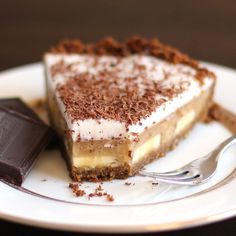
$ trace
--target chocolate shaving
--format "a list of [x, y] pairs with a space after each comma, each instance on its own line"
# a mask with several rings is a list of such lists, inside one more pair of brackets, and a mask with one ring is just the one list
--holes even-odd
[[[103, 73], [95, 77], [94, 75], [86, 73], [82, 73], [73, 77], [65, 84], [58, 86], [58, 92], [66, 108], [67, 113], [68, 113], [73, 121], [89, 119], [90, 118], [98, 120], [104, 118], [104, 119], [113, 120], [124, 122], [127, 126], [139, 122], [141, 118], [146, 118], [159, 106], [163, 104], [166, 100], [164, 99], [155, 99], [156, 95], [160, 94], [170, 99], [176, 96], [183, 91], [183, 88], [177, 86], [167, 87], [162, 85], [162, 81], [147, 80], [146, 78], [141, 79], [137, 85], [136, 78], [127, 78], [125, 81], [125, 86], [121, 87], [117, 82], [117, 78], [108, 71], [103, 71]], [[142, 84], [143, 89], [142, 93], [140, 93], [140, 84]]]

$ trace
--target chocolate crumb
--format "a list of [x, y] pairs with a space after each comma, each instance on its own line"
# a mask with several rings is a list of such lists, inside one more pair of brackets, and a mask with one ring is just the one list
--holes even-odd
[[216, 103], [215, 103], [210, 107], [209, 111], [209, 115], [210, 119], [216, 120], [217, 121], [223, 124], [228, 130], [234, 134], [236, 134], [236, 114], [233, 113], [225, 108], [224, 108], [220, 105]]
[[96, 196], [100, 197], [104, 195], [103, 194], [102, 192], [98, 192], [97, 191]]
[[128, 152], [128, 155], [131, 159], [132, 155], [132, 151], [130, 149]]
[[79, 189], [78, 190], [74, 192], [77, 197], [83, 196], [87, 193], [83, 190]]
[[[105, 196], [108, 201], [114, 201], [114, 198], [114, 197], [106, 192], [103, 192], [103, 188], [100, 186], [104, 183], [100, 183], [95, 189], [94, 192], [88, 194], [87, 196], [89, 200], [94, 197], [100, 197]], [[112, 198], [113, 200], [111, 200]]]
[[106, 196], [108, 201], [112, 202], [113, 200], [114, 202], [114, 197], [112, 195], [108, 194]]
[[89, 199], [95, 196], [95, 194], [94, 193], [90, 193], [88, 196]]
[[79, 185], [76, 183], [69, 183], [69, 188], [73, 188], [77, 186]]
[[103, 189], [100, 184], [96, 189], [98, 191], [103, 191]]
[[86, 195], [86, 192], [84, 190], [80, 189], [81, 184], [73, 183], [69, 183], [69, 188], [71, 188], [73, 192], [75, 195], [75, 196], [80, 197]]

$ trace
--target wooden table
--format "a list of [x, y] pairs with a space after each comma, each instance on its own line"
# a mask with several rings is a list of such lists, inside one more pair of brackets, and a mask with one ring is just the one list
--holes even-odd
[[[93, 41], [108, 35], [123, 39], [135, 34], [151, 37], [158, 36], [161, 40], [174, 46], [189, 54], [193, 57], [201, 60], [208, 61], [236, 68], [236, 4], [234, 0], [220, 1], [221, 0], [189, 1], [185, 1], [181, 0], [177, 1], [169, 0], [162, 1], [148, 0], [143, 1], [133, 0], [114, 1], [104, 0], [96, 1], [88, 0], [84, 1], [72, 0], [48, 1], [26, 0], [22, 1], [12, 0], [7, 1], [1, 1], [0, 6], [1, 11], [0, 18], [0, 28], [1, 32], [0, 36], [0, 71], [5, 69], [28, 63], [36, 62], [41, 60], [43, 52], [60, 39], [69, 38], [80, 38], [85, 41]], [[169, 233], [167, 235], [213, 235], [236, 235], [236, 218], [218, 223], [186, 230]], [[67, 233], [38, 229], [7, 222], [2, 220], [0, 223], [1, 230], [6, 229], [8, 232], [23, 235], [39, 234], [62, 235], [66, 235]]]

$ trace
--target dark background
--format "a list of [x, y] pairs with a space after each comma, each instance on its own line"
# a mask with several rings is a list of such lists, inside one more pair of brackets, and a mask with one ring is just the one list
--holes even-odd
[[163, 41], [172, 45], [188, 53], [195, 58], [229, 66], [236, 68], [236, 4], [235, 0], [168, 0], [161, 1], [156, 0], [101, 0], [97, 1], [88, 0], [84, 1], [72, 0], [6, 0], [8, 1], [1, 0], [0, 7], [0, 70], [16, 66], [41, 60], [42, 53], [61, 39], [68, 38], [80, 38], [85, 41], [92, 41], [100, 39], [108, 35], [111, 35], [120, 39], [124, 39], [134, 34], [138, 34], [149, 37], [154, 36], [158, 37]]
[[[167, 0], [163, 1], [145, 0], [124, 0], [120, 1], [104, 0], [95, 1], [89, 0], [84, 1], [72, 0], [43, 0], [39, 1], [33, 0], [1, 0], [0, 5], [0, 70], [1, 70], [28, 63], [40, 61], [44, 51], [61, 39], [68, 38], [79, 38], [85, 41], [89, 42], [97, 40], [109, 35], [111, 35], [119, 39], [124, 39], [135, 34], [137, 34], [149, 37], [157, 36], [163, 41], [176, 47], [198, 59], [212, 62], [236, 68], [236, 1], [232, 0], [206, 0], [202, 1], [190, 0]], [[193, 229], [169, 233], [172, 235], [236, 235], [236, 218], [204, 227], [198, 227]], [[66, 233], [37, 229], [0, 220], [0, 228], [9, 234], [26, 235], [36, 234], [40, 235], [44, 234], [53, 235], [66, 235]]]

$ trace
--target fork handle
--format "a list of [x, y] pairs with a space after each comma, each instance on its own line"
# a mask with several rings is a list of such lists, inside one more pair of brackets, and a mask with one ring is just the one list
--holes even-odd
[[219, 155], [225, 151], [234, 144], [236, 143], [236, 135], [234, 135], [230, 137], [220, 144], [217, 149], [214, 150], [216, 151], [214, 151], [217, 156], [221, 156]]

